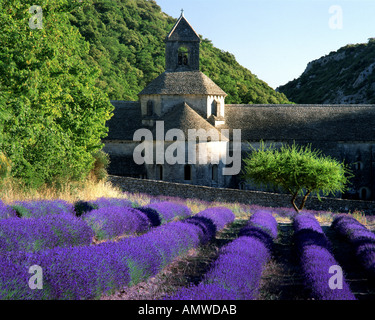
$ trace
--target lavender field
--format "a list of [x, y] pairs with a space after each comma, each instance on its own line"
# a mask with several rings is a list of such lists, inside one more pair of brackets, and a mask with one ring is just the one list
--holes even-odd
[[6, 204], [0, 200], [0, 300], [7, 300], [197, 300], [375, 300], [375, 220], [358, 212], [351, 214], [312, 211], [306, 210], [298, 215], [290, 208], [267, 208], [249, 204], [211, 203], [196, 200], [123, 193], [121, 198], [100, 198], [88, 201], [82, 200], [72, 203], [62, 200], [49, 200], [17, 201]]

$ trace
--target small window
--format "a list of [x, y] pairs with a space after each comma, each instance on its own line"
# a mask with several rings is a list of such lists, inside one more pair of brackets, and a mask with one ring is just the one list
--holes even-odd
[[163, 180], [163, 166], [161, 165], [157, 165], [156, 169], [157, 173], [157, 180]]
[[189, 181], [193, 180], [192, 179], [192, 170], [191, 165], [185, 165], [184, 168], [184, 180]]
[[154, 113], [154, 104], [152, 100], [149, 100], [147, 103], [147, 116], [152, 116]]
[[216, 164], [212, 166], [212, 179], [214, 182], [218, 182], [218, 164], [217, 166]]
[[185, 47], [180, 47], [178, 51], [178, 65], [183, 65], [187, 66], [188, 64], [188, 49]]

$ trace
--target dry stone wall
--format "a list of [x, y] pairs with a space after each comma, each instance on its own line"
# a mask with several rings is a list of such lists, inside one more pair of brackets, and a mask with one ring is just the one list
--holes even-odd
[[[225, 188], [218, 188], [184, 184], [142, 179], [114, 176], [109, 176], [109, 179], [113, 185], [120, 187], [124, 191], [135, 193], [144, 193], [156, 196], [161, 195], [172, 196], [184, 198], [194, 198], [206, 201], [218, 201], [234, 203], [255, 204], [270, 207], [290, 207], [290, 196], [286, 194], [280, 194], [257, 191], [241, 190]], [[367, 214], [375, 214], [375, 201], [366, 201], [348, 200], [326, 197], [322, 197], [320, 202], [316, 197], [310, 197], [306, 204], [306, 209], [315, 210], [322, 210], [345, 213], [357, 210], [365, 212]]]

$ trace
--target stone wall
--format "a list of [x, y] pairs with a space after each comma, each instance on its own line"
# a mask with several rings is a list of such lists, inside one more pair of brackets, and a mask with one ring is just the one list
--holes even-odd
[[[109, 179], [113, 185], [120, 187], [123, 191], [127, 191], [133, 193], [144, 193], [157, 196], [158, 195], [174, 196], [184, 198], [194, 198], [207, 201], [237, 202], [248, 204], [257, 204], [262, 206], [275, 207], [291, 207], [289, 195], [255, 191], [242, 190], [222, 188], [217, 188], [168, 182], [151, 180], [147, 180], [124, 177], [110, 176]], [[323, 210], [337, 212], [353, 212], [356, 210], [362, 211], [368, 214], [375, 214], [375, 202], [369, 201], [346, 200], [333, 198], [326, 198], [322, 197], [322, 202], [315, 197], [310, 197], [306, 204], [306, 209], [317, 210]]]

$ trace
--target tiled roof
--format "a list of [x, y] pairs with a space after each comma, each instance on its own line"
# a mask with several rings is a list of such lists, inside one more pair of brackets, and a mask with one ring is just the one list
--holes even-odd
[[[181, 129], [185, 136], [185, 140], [188, 140], [189, 136], [189, 129], [195, 129], [197, 130], [202, 129], [208, 132], [211, 130], [213, 130], [218, 133], [218, 139], [228, 141], [223, 137], [221, 137], [221, 133], [212, 125], [194, 110], [186, 103], [180, 103], [167, 112], [162, 118], [161, 120], [164, 120], [164, 128], [165, 132], [171, 129]], [[154, 135], [155, 137], [155, 130]]]
[[141, 108], [139, 102], [127, 101], [110, 101], [115, 108], [113, 112], [113, 117], [105, 124], [109, 129], [108, 136], [103, 140], [133, 140], [134, 132], [138, 129], [142, 127]]
[[268, 140], [287, 141], [297, 140], [312, 141], [375, 141], [375, 105], [225, 105], [225, 124], [219, 128], [238, 129], [242, 129], [242, 139], [250, 141]]
[[166, 41], [200, 41], [200, 38], [193, 28], [183, 15], [182, 14], [166, 38]]
[[155, 79], [144, 89], [138, 95], [149, 95], [153, 94], [168, 95], [199, 94], [208, 95], [226, 95], [226, 93], [209, 78], [203, 73], [199, 71], [183, 71], [179, 72], [164, 72]]
[[[258, 141], [262, 140], [283, 141], [340, 142], [375, 141], [375, 105], [225, 105], [225, 124], [216, 127], [219, 131], [223, 129], [241, 129], [241, 136], [243, 141]], [[115, 108], [113, 117], [107, 123], [109, 134], [105, 140], [133, 140], [134, 132], [141, 127], [148, 128], [142, 125], [140, 106], [138, 102], [111, 101]], [[214, 128], [210, 123], [185, 102], [175, 106], [159, 119], [164, 120], [165, 132], [172, 128], [181, 129], [188, 137], [188, 129], [203, 129], [207, 131]]]

